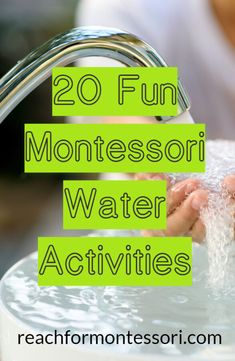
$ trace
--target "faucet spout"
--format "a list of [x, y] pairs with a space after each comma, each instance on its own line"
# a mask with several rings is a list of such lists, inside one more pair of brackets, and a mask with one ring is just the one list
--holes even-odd
[[[17, 105], [23, 99], [40, 84], [51, 75], [52, 68], [56, 66], [64, 66], [80, 58], [94, 56], [111, 58], [120, 62], [126, 66], [159, 67], [164, 67], [168, 66], [153, 48], [133, 35], [117, 29], [107, 28], [85, 27], [76, 28], [61, 34], [50, 40], [32, 52], [22, 60], [15, 65], [0, 81], [0, 124], [6, 117]], [[178, 84], [178, 115], [182, 114], [190, 108], [190, 104], [185, 92], [180, 82]], [[168, 121], [173, 118], [167, 117], [156, 117], [157, 121]]]

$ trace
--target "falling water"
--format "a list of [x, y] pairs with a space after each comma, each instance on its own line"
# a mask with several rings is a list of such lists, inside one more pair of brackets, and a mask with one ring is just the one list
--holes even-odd
[[209, 190], [208, 206], [201, 211], [201, 217], [205, 227], [206, 233], [204, 241], [208, 251], [209, 268], [208, 271], [208, 285], [213, 288], [215, 292], [221, 291], [227, 293], [235, 278], [235, 266], [234, 225], [235, 202], [232, 202], [232, 196], [228, 192], [223, 185], [224, 178], [228, 175], [235, 175], [235, 142], [218, 140], [216, 141], [208, 141], [206, 148], [206, 172], [197, 174], [181, 174], [174, 179], [195, 178], [200, 179], [204, 188]]

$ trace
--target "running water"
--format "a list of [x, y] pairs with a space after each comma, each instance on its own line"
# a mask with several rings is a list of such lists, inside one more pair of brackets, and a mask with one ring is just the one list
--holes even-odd
[[[234, 227], [234, 222], [235, 206], [231, 199], [231, 197], [223, 186], [223, 180], [228, 175], [235, 175], [235, 142], [218, 140], [216, 141], [208, 141], [206, 147], [206, 173], [191, 174], [189, 178], [196, 178], [201, 180], [205, 188], [209, 190], [209, 195], [208, 206], [201, 211], [201, 217], [205, 225], [206, 231], [205, 242], [208, 249], [208, 258], [209, 262], [208, 277], [208, 285], [216, 292], [229, 292], [230, 288], [235, 281], [235, 266]], [[189, 174], [175, 175], [174, 180], [178, 180], [188, 178]]]

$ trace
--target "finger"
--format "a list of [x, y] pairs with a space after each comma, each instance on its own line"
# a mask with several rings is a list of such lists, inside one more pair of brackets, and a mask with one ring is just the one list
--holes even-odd
[[144, 237], [165, 237], [165, 232], [162, 230], [142, 230], [141, 233]]
[[[148, 237], [152, 237], [157, 236], [155, 237], [172, 236], [179, 236], [183, 235], [188, 234], [198, 220], [201, 208], [205, 206], [207, 203], [208, 196], [206, 191], [202, 190], [198, 190], [193, 192], [169, 218], [168, 216], [167, 225], [167, 230], [144, 230], [141, 232], [143, 236]], [[195, 238], [199, 237], [200, 231], [199, 224], [195, 230]]]
[[199, 180], [191, 179], [186, 179], [186, 180], [179, 182], [173, 187], [168, 191], [167, 198], [167, 212], [169, 216], [176, 208], [180, 206], [180, 205], [189, 195], [200, 187], [200, 182]]
[[201, 243], [202, 243], [205, 238], [205, 226], [201, 219], [198, 219], [193, 226], [190, 232], [189, 231], [189, 236], [191, 236], [194, 242]]
[[227, 176], [224, 180], [223, 184], [224, 186], [235, 200], [235, 175], [230, 175], [232, 176]]
[[165, 180], [167, 183], [167, 189], [169, 188], [171, 184], [169, 176], [165, 175], [167, 174], [159, 173], [138, 173], [135, 175], [135, 179], [138, 180], [148, 180], [152, 181], [161, 180]]
[[165, 232], [165, 236], [171, 236], [184, 235], [188, 233], [194, 224], [197, 220], [199, 216], [201, 208], [203, 208], [207, 203], [208, 198], [206, 190], [196, 190], [188, 196], [186, 200], [168, 217], [167, 228]]

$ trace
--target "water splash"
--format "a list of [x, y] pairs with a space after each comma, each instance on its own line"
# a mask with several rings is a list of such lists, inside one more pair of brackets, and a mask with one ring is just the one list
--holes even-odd
[[207, 246], [208, 252], [209, 267], [208, 274], [208, 284], [216, 293], [221, 292], [228, 292], [230, 287], [234, 282], [235, 267], [234, 262], [235, 251], [234, 246], [234, 218], [235, 206], [231, 201], [229, 196], [221, 190], [221, 194], [214, 193], [210, 193], [208, 207], [202, 210], [201, 215], [203, 221], [206, 226], [206, 231], [205, 242]]
[[209, 264], [208, 273], [208, 286], [212, 288], [215, 294], [222, 293], [220, 294], [228, 293], [230, 288], [235, 284], [235, 251], [234, 242], [235, 238], [234, 231], [234, 223], [235, 205], [228, 193], [223, 186], [223, 180], [228, 175], [235, 175], [235, 142], [220, 140], [215, 141], [208, 141], [206, 145], [206, 173], [200, 173], [173, 175], [174, 182], [188, 178], [194, 178], [202, 181], [202, 186], [209, 191], [208, 206], [201, 211], [201, 217], [206, 229], [206, 233], [204, 241], [207, 247]]
[[[226, 347], [228, 358], [223, 358], [224, 361], [234, 356], [232, 349], [235, 336], [235, 314], [234, 310], [235, 298], [235, 285], [229, 294], [217, 297], [206, 286], [206, 275], [208, 271], [207, 249], [204, 247], [194, 243], [193, 248], [193, 287], [37, 287], [37, 253], [28, 257], [9, 272], [2, 281], [0, 293], [0, 297], [3, 304], [14, 317], [25, 324], [27, 329], [43, 332], [52, 332], [56, 330], [62, 333], [69, 329], [73, 333], [97, 333], [108, 334], [125, 333], [129, 330], [133, 333], [149, 334], [178, 333], [182, 329], [186, 335], [192, 333], [221, 333], [223, 340], [223, 347]], [[181, 345], [176, 343], [165, 345], [112, 345], [112, 352], [139, 355], [145, 359], [145, 355], [167, 355], [174, 359], [177, 354], [181, 360], [191, 360], [191, 356], [210, 361], [218, 352], [216, 347], [205, 345]], [[128, 232], [113, 231], [113, 235], [128, 236]], [[106, 232], [98, 232], [95, 236], [104, 236]], [[203, 358], [199, 355], [207, 355], [211, 356]], [[92, 350], [97, 347], [93, 345]]]

